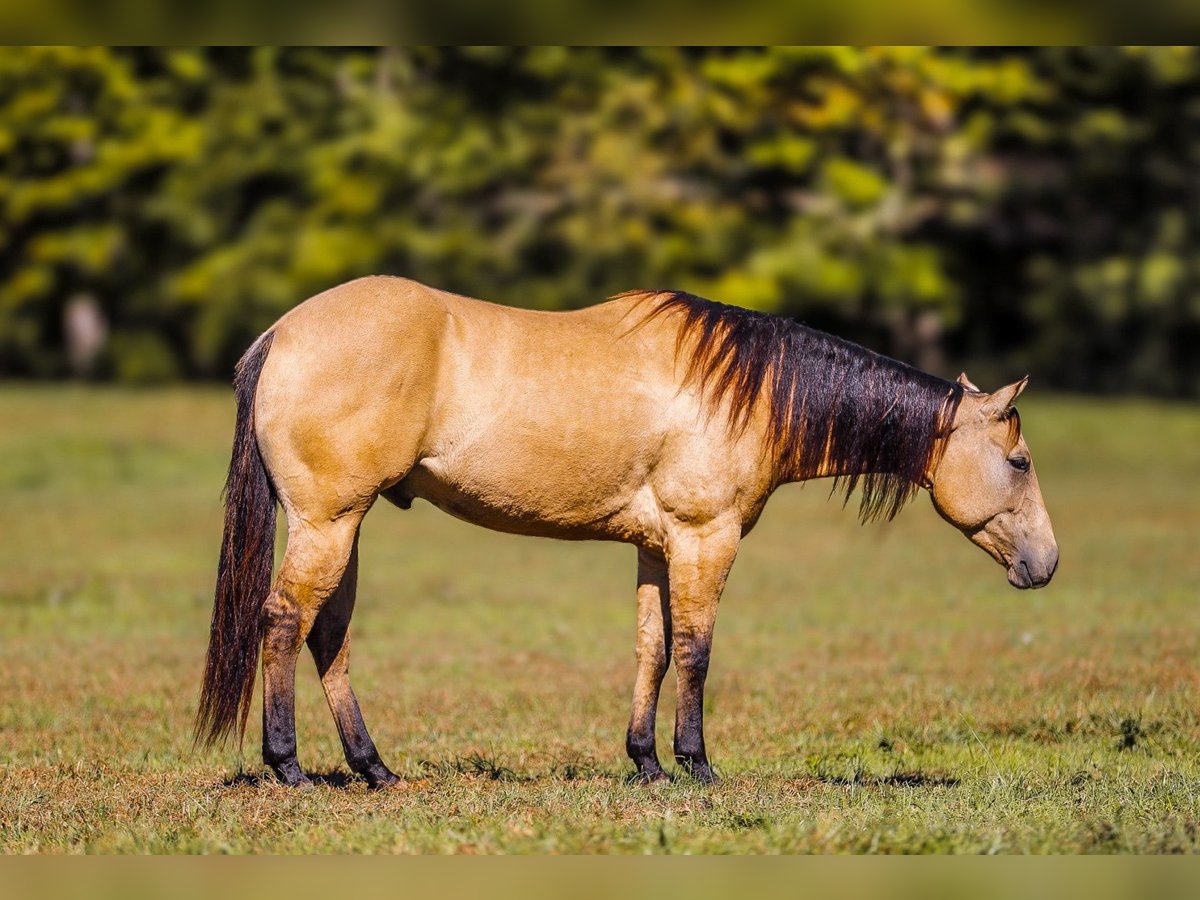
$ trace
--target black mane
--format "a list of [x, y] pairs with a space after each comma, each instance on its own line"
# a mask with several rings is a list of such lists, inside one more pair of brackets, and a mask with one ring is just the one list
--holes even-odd
[[847, 503], [852, 490], [861, 486], [860, 518], [865, 521], [881, 516], [890, 520], [914, 494], [930, 469], [940, 436], [947, 431], [964, 392], [962, 387], [857, 345], [785, 318], [713, 302], [687, 293], [672, 292], [636, 292], [657, 304], [645, 320], [675, 312], [681, 317], [677, 356], [690, 346], [686, 378], [699, 385], [712, 410], [726, 397], [730, 404], [730, 427], [745, 429], [755, 402], [764, 393], [768, 404], [770, 447], [781, 473], [788, 480], [806, 480], [831, 469], [835, 476], [834, 489], [844, 488]]

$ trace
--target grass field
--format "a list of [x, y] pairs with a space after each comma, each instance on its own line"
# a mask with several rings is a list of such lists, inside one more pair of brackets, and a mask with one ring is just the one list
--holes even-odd
[[[1200, 410], [1193, 406], [1038, 397], [1022, 400], [1023, 419], [1061, 547], [1062, 565], [1049, 589], [1017, 593], [997, 565], [939, 520], [923, 497], [890, 525], [860, 526], [819, 484], [781, 489], [743, 548], [722, 603], [707, 697], [707, 743], [724, 782], [708, 789], [681, 780], [648, 788], [627, 786], [623, 741], [633, 677], [634, 550], [618, 545], [560, 543], [494, 534], [462, 524], [421, 503], [406, 513], [381, 503], [365, 522], [353, 672], [365, 714], [386, 761], [416, 783], [407, 790], [375, 794], [349, 776], [310, 661], [301, 665], [297, 698], [301, 763], [324, 778], [312, 792], [289, 792], [261, 774], [256, 710], [242, 763], [235, 749], [193, 754], [190, 732], [207, 629], [233, 406], [228, 392], [6, 388], [0, 399], [0, 850], [71, 852], [955, 852], [1196, 851], [1200, 846]], [[660, 753], [668, 759], [673, 697], [669, 675], [660, 720]]]

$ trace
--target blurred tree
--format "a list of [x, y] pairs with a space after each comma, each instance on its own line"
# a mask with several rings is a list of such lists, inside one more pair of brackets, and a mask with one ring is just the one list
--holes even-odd
[[[93, 48], [10, 48], [0, 53], [0, 247], [0, 371], [58, 375], [68, 365], [62, 331], [66, 307], [77, 294], [90, 294], [116, 326], [122, 340], [134, 332], [159, 345], [170, 340], [173, 329], [164, 312], [144, 301], [160, 279], [157, 261], [147, 259], [140, 239], [148, 227], [155, 175], [194, 156], [200, 149], [201, 127], [175, 99], [169, 80], [143, 69], [140, 55]], [[163, 353], [169, 375], [175, 372], [174, 353]]]
[[506, 303], [551, 309], [582, 306], [629, 287], [677, 286], [729, 302], [800, 317], [942, 373], [968, 359], [986, 382], [1028, 369], [1046, 382], [1076, 388], [1200, 395], [1200, 301], [1195, 290], [1200, 207], [1200, 64], [1194, 48], [1073, 49], [776, 48], [768, 49], [262, 49], [166, 50], [53, 48], [0, 50], [0, 375], [60, 375], [71, 370], [68, 306], [87, 296], [98, 335], [112, 335], [92, 371], [128, 380], [225, 375], [251, 338], [300, 299], [356, 275], [388, 271]]
[[1046, 91], [1031, 108], [988, 119], [995, 196], [974, 232], [958, 243], [963, 286], [972, 302], [961, 338], [965, 352], [1010, 359], [1017, 366], [1045, 370], [1060, 386], [1093, 390], [1136, 390], [1194, 396], [1200, 394], [1200, 299], [1197, 289], [1200, 229], [1200, 61], [1197, 48], [1058, 49], [1039, 50], [1032, 58]]

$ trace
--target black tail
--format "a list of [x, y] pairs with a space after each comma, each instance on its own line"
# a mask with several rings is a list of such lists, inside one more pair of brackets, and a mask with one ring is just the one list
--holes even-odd
[[271, 586], [276, 520], [276, 494], [261, 458], [255, 434], [254, 405], [258, 380], [274, 336], [269, 331], [250, 348], [237, 365], [234, 381], [237, 408], [232, 457], [225, 487], [225, 520], [202, 691], [195, 726], [195, 742], [207, 745], [222, 742], [233, 732], [242, 739], [252, 699], [262, 635], [260, 616]]

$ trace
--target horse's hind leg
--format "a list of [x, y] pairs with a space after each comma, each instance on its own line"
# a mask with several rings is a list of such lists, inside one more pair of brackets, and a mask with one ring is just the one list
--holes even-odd
[[671, 654], [669, 590], [666, 561], [661, 554], [639, 548], [638, 555], [637, 625], [636, 659], [637, 668], [631, 717], [626, 740], [627, 753], [637, 767], [636, 779], [647, 783], [668, 778], [660, 765], [656, 750], [655, 723], [661, 685], [669, 664]]
[[350, 624], [355, 602], [358, 564], [358, 539], [356, 534], [347, 566], [337, 589], [321, 609], [307, 640], [314, 659], [331, 712], [336, 722], [347, 762], [353, 771], [364, 776], [371, 788], [383, 788], [401, 781], [381, 760], [376, 747], [368, 732], [349, 678]]
[[299, 787], [310, 783], [297, 762], [296, 747], [294, 689], [297, 657], [324, 604], [337, 590], [350, 559], [362, 512], [326, 521], [308, 521], [289, 508], [288, 546], [274, 588], [263, 609], [263, 758], [284, 784]]

